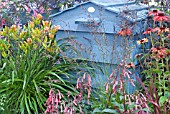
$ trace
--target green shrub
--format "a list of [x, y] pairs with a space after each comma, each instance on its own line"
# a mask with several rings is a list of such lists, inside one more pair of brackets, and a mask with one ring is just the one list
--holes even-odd
[[5, 101], [2, 107], [5, 113], [23, 113], [21, 114], [43, 113], [45, 109], [45, 105], [44, 104], [48, 95], [50, 88], [54, 88], [60, 90], [64, 94], [68, 92], [68, 90], [72, 92], [74, 87], [67, 81], [62, 78], [70, 77], [69, 71], [76, 70], [77, 63], [61, 55], [65, 47], [63, 43], [60, 48], [55, 39], [55, 34], [59, 28], [58, 26], [51, 26], [51, 22], [47, 21], [42, 21], [42, 16], [38, 13], [28, 24], [28, 26], [21, 27], [14, 25], [10, 27], [5, 27], [0, 33], [1, 37], [0, 42], [0, 53], [1, 57], [0, 62], [0, 95], [5, 96]]

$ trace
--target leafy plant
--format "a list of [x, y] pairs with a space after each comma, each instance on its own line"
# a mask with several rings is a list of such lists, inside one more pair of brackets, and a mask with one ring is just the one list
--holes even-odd
[[[126, 87], [125, 82], [126, 84], [129, 80], [134, 87], [135, 85], [135, 84], [133, 80], [130, 75], [132, 75], [131, 71], [128, 69], [134, 67], [132, 63], [130, 66], [124, 61], [118, 65], [118, 66], [110, 76], [108, 79], [108, 81], [105, 85], [105, 90], [98, 88], [101, 90], [98, 90], [94, 93], [96, 93], [92, 103], [93, 112], [94, 114], [97, 113], [112, 113], [116, 114], [135, 113], [139, 113], [144, 111], [148, 111], [146, 101], [144, 101], [144, 97], [141, 97], [140, 94], [138, 96], [137, 92], [131, 95], [127, 94], [126, 89]], [[145, 105], [141, 106], [142, 103], [145, 103]], [[140, 99], [140, 102], [136, 102], [139, 101]], [[134, 107], [137, 106], [139, 107]]]
[[51, 26], [51, 22], [47, 21], [42, 21], [42, 17], [39, 13], [32, 18], [32, 21], [27, 24], [29, 25], [22, 28], [16, 25], [12, 25], [11, 27], [5, 27], [0, 33], [1, 37], [0, 42], [0, 52], [1, 56], [0, 65], [1, 66], [0, 73], [0, 95], [5, 96], [5, 101], [3, 107], [4, 113], [20, 113], [24, 114], [27, 113], [29, 114], [36, 113], [36, 114], [44, 112], [45, 108], [44, 102], [45, 102], [50, 88], [54, 88], [61, 91], [65, 95], [68, 91], [73, 92], [73, 87], [70, 81], [64, 80], [64, 78], [69, 79], [71, 75], [69, 71], [77, 71], [79, 64], [75, 61], [74, 61], [62, 56], [61, 52], [64, 53], [63, 48], [64, 50], [64, 45], [60, 48], [55, 39], [55, 34], [59, 28], [58, 26]]
[[[139, 57], [139, 59], [142, 70], [141, 74], [142, 74], [144, 78], [144, 82], [137, 78], [140, 83], [146, 94], [147, 95], [145, 95], [148, 101], [148, 104], [152, 111], [156, 114], [168, 113], [169, 108], [170, 104], [169, 105], [170, 92], [169, 94], [170, 88], [170, 68], [169, 70], [170, 62], [170, 52], [169, 37], [170, 29], [166, 26], [166, 22], [168, 22], [169, 17], [165, 15], [162, 11], [157, 10], [153, 10], [149, 12], [149, 16], [154, 20], [153, 24], [153, 28], [149, 28], [142, 34], [146, 34], [148, 38], [151, 43], [151, 48], [149, 49], [143, 49], [143, 56]], [[144, 42], [140, 44], [143, 44], [147, 42]], [[147, 51], [144, 50], [149, 50]]]

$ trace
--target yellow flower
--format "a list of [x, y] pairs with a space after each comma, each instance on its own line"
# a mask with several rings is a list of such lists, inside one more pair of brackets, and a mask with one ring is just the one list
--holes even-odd
[[7, 55], [5, 51], [4, 52], [3, 50], [2, 55], [4, 58], [8, 56]]
[[60, 28], [60, 26], [58, 24], [56, 27], [55, 25], [55, 29], [57, 32]]
[[44, 27], [45, 26], [49, 26], [50, 25], [49, 21], [42, 21]]
[[35, 26], [33, 21], [30, 21], [29, 24], [30, 28], [34, 28], [34, 26]]
[[143, 38], [142, 40], [138, 40], [137, 43], [137, 44], [141, 45], [139, 44], [143, 44], [149, 41], [148, 40], [147, 38]]
[[49, 27], [45, 27], [44, 30], [46, 32], [47, 32], [51, 29]]
[[37, 20], [42, 20], [42, 15], [41, 14], [37, 14], [36, 17]]
[[19, 35], [19, 38], [22, 38], [24, 36], [25, 32], [22, 31]]
[[49, 38], [52, 39], [54, 38], [54, 35], [50, 33], [49, 34]]
[[17, 27], [16, 25], [12, 25], [11, 28], [12, 31], [16, 31]]

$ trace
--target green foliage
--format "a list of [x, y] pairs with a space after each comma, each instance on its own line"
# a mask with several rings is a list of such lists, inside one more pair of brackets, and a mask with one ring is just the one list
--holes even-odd
[[[68, 73], [71, 71], [77, 71], [78, 63], [67, 58], [62, 56], [60, 52], [64, 53], [63, 48], [64, 50], [64, 45], [60, 48], [56, 41], [54, 36], [58, 29], [58, 26], [52, 27], [48, 21], [41, 21], [42, 17], [39, 13], [33, 20], [33, 21], [29, 22], [28, 26], [24, 26], [21, 30], [21, 28], [13, 24], [10, 28], [7, 27], [2, 31], [0, 33], [3, 37], [3, 39], [0, 39], [0, 53], [1, 57], [0, 64], [0, 94], [2, 98], [1, 100], [5, 100], [5, 102], [1, 102], [0, 107], [2, 107], [4, 113], [19, 113], [23, 114], [27, 113], [30, 114], [34, 113], [38, 114], [39, 113], [43, 113], [45, 109], [45, 105], [44, 104], [48, 95], [50, 88], [54, 88], [61, 91], [64, 95], [69, 91], [74, 91], [72, 84], [68, 81], [63, 79], [65, 78], [69, 79], [71, 75]], [[42, 26], [40, 23], [42, 22]]]
[[[149, 13], [152, 14], [154, 21], [153, 28], [148, 28], [144, 34], [148, 34], [148, 36], [147, 36], [151, 43], [151, 48], [142, 50], [150, 50], [148, 51], [143, 51], [143, 57], [142, 55], [138, 62], [143, 64], [140, 64], [142, 69], [141, 76], [142, 74], [145, 80], [142, 82], [138, 79], [143, 88], [146, 93], [145, 93], [148, 98], [148, 104], [150, 108], [150, 109], [156, 113], [167, 113], [170, 108], [170, 93], [169, 95], [170, 87], [170, 68], [169, 70], [170, 62], [170, 49], [169, 40], [170, 30], [166, 23], [167, 16], [162, 12], [157, 10], [154, 10], [158, 13], [157, 14], [153, 14], [153, 10]], [[162, 14], [163, 14], [163, 17], [161, 21], [159, 15]], [[155, 26], [155, 22], [157, 22], [160, 24], [156, 25]], [[150, 33], [147, 31], [150, 30]], [[142, 47], [145, 48], [147, 47]], [[150, 97], [147, 96], [149, 95]]]

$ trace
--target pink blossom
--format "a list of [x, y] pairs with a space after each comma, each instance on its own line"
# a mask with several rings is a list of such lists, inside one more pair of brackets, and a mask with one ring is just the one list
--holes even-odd
[[44, 13], [45, 11], [43, 7], [42, 6], [38, 9], [39, 13]]
[[80, 80], [80, 78], [77, 79], [76, 89], [78, 89], [82, 88], [82, 84]]
[[108, 83], [106, 86], [106, 93], [108, 93], [109, 85]]
[[24, 5], [25, 10], [26, 8], [26, 13], [30, 13], [31, 11], [31, 9], [26, 5]]
[[88, 77], [88, 85], [91, 86], [91, 78], [89, 74]]
[[6, 20], [4, 19], [2, 19], [1, 22], [1, 26], [5, 25]]
[[37, 15], [37, 13], [34, 9], [33, 12], [34, 13], [33, 16], [36, 17]]
[[110, 75], [109, 79], [112, 79], [114, 75], [114, 73], [113, 71]]
[[88, 98], [90, 98], [91, 90], [91, 88], [89, 88], [88, 91]]
[[78, 106], [77, 105], [78, 101], [77, 99], [77, 96], [74, 96], [74, 102], [73, 100], [74, 105]]
[[114, 94], [116, 94], [116, 87], [118, 84], [117, 76], [114, 81], [112, 89]]

